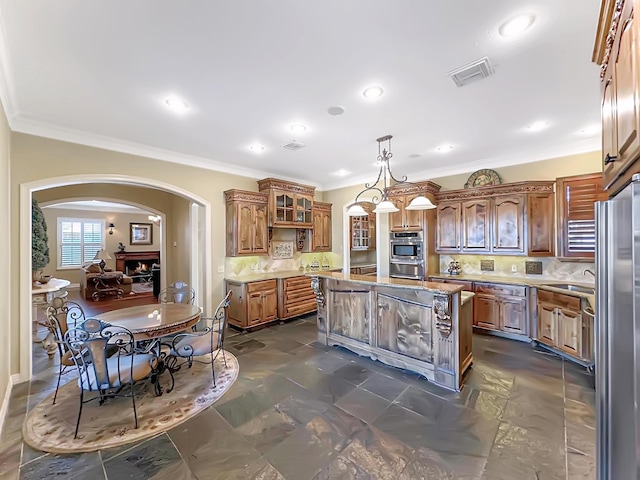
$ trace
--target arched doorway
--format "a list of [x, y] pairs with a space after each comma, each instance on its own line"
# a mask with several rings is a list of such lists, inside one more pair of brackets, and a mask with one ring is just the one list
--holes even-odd
[[32, 368], [31, 345], [32, 341], [31, 276], [31, 201], [33, 192], [62, 186], [97, 183], [128, 185], [157, 189], [177, 195], [191, 202], [189, 221], [192, 242], [190, 251], [191, 277], [190, 281], [198, 293], [198, 304], [202, 306], [205, 312], [212, 309], [212, 299], [210, 295], [205, 295], [212, 283], [210, 252], [211, 248], [211, 203], [193, 193], [171, 184], [136, 176], [105, 174], [83, 174], [48, 178], [20, 184], [19, 209], [20, 213], [19, 224], [19, 267], [20, 343], [20, 381], [26, 381], [31, 378]]

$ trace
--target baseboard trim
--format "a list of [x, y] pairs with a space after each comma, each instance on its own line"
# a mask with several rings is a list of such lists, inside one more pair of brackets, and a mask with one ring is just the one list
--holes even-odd
[[12, 387], [14, 383], [13, 378], [17, 375], [10, 376], [4, 398], [1, 406], [0, 407], [0, 432], [1, 434], [5, 419], [8, 411], [10, 399], [12, 391]]
[[70, 285], [65, 288], [67, 289], [79, 289], [80, 287], [80, 283], [71, 283]]

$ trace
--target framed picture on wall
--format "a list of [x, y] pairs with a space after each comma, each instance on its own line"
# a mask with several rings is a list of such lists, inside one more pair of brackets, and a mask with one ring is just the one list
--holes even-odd
[[153, 224], [149, 223], [130, 223], [130, 245], [149, 245], [153, 244]]

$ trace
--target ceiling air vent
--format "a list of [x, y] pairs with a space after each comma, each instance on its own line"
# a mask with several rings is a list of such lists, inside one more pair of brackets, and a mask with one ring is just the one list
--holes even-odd
[[280, 146], [283, 148], [288, 149], [294, 151], [298, 150], [306, 146], [305, 145], [305, 144], [296, 140], [292, 140]]
[[494, 70], [488, 57], [484, 57], [480, 59], [470, 63], [452, 71], [448, 72], [448, 74], [459, 88], [473, 82], [489, 76], [493, 74]]

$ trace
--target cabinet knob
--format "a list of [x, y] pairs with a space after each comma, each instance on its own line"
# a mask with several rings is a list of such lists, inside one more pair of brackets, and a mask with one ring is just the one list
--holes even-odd
[[604, 159], [604, 165], [607, 165], [616, 161], [618, 157], [616, 156], [611, 156], [608, 152]]

